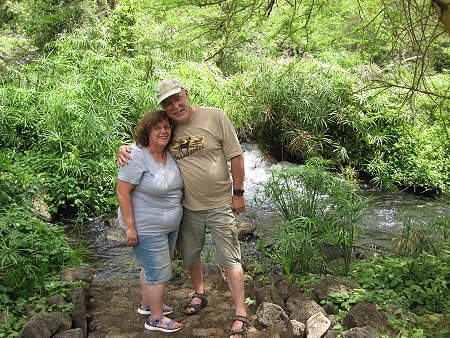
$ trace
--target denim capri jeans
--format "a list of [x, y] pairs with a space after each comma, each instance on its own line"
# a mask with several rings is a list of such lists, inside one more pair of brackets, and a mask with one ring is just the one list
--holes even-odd
[[138, 235], [138, 244], [133, 247], [133, 252], [138, 263], [144, 271], [144, 279], [147, 284], [162, 284], [168, 282], [172, 276], [171, 262], [173, 258], [178, 234], [178, 228], [170, 233], [158, 235], [159, 234], [149, 235]]

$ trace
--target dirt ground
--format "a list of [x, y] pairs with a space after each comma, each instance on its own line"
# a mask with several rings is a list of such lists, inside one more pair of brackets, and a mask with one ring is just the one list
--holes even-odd
[[[205, 272], [205, 285], [208, 295], [208, 305], [195, 315], [187, 316], [181, 311], [193, 292], [189, 278], [185, 273], [173, 279], [168, 283], [166, 288], [165, 303], [175, 308], [175, 312], [168, 317], [183, 324], [183, 328], [177, 332], [165, 333], [148, 331], [143, 327], [147, 316], [139, 315], [136, 310], [141, 298], [140, 291], [140, 283], [138, 278], [123, 280], [93, 282], [91, 289], [91, 295], [92, 299], [88, 305], [88, 315], [90, 319], [90, 329], [96, 329], [89, 333], [89, 338], [119, 338], [160, 337], [166, 336], [175, 337], [206, 337], [210, 338], [221, 337], [229, 337], [229, 330], [233, 314], [232, 301], [231, 295], [224, 282], [217, 283], [217, 275], [212, 277], [216, 281], [206, 278], [209, 273]], [[249, 328], [248, 338], [275, 338], [280, 337], [279, 332], [262, 329], [258, 330], [253, 324]], [[248, 310], [249, 319], [252, 323], [256, 322], [255, 308], [251, 306]]]

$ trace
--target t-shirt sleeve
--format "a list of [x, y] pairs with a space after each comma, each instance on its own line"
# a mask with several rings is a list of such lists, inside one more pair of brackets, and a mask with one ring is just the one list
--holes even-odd
[[143, 159], [143, 155], [142, 151], [144, 150], [132, 144], [131, 150], [131, 154], [132, 158], [125, 166], [120, 167], [118, 175], [118, 179], [135, 185], [139, 185], [143, 175], [147, 170]]
[[224, 154], [227, 159], [228, 160], [233, 157], [237, 156], [243, 153], [243, 151], [240, 145], [237, 135], [233, 126], [231, 122], [225, 113], [221, 111], [220, 118], [220, 123], [222, 130], [223, 135], [222, 141]]

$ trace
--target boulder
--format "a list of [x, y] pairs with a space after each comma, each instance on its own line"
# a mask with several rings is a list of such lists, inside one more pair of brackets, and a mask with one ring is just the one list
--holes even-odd
[[360, 288], [360, 285], [356, 282], [351, 280], [347, 280], [340, 277], [334, 276], [325, 276], [320, 282], [315, 285], [314, 290], [314, 297], [317, 302], [319, 302], [323, 300], [327, 300], [331, 299], [330, 294], [334, 292], [347, 292], [352, 289]]
[[284, 328], [284, 327], [289, 319], [288, 315], [284, 311], [280, 306], [272, 303], [264, 302], [259, 305], [256, 313], [258, 321], [263, 327], [271, 327]]
[[319, 312], [312, 316], [307, 320], [306, 329], [306, 337], [309, 338], [321, 338], [328, 330], [331, 324], [331, 322], [323, 313]]
[[312, 300], [308, 300], [306, 301], [299, 301], [295, 306], [289, 317], [289, 319], [294, 319], [303, 323], [306, 325], [308, 319], [312, 316], [318, 313], [322, 313], [325, 317], [326, 314], [323, 308], [314, 301]]
[[348, 314], [344, 318], [343, 323], [346, 327], [350, 328], [361, 327], [370, 327], [374, 328], [378, 332], [387, 335], [391, 337], [396, 337], [397, 333], [387, 325], [387, 315], [384, 313], [377, 310], [375, 304], [369, 303], [359, 303], [352, 307]]

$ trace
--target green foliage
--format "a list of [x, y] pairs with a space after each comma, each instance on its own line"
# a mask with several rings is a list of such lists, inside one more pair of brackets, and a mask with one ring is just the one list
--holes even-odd
[[110, 40], [111, 45], [115, 54], [132, 55], [134, 50], [134, 41], [136, 41], [134, 26], [136, 22], [135, 15], [136, 10], [131, 1], [128, 5], [120, 6], [115, 10], [107, 22], [109, 30]]
[[450, 222], [449, 218], [439, 217], [432, 222], [427, 224], [421, 219], [417, 219], [409, 218], [405, 220], [402, 231], [396, 245], [395, 250], [399, 255], [409, 258], [416, 259], [423, 253], [432, 255], [437, 257], [442, 258], [450, 252]]
[[275, 231], [272, 231], [271, 235], [274, 239], [274, 244], [273, 249], [272, 260], [279, 263], [283, 268], [285, 274], [289, 277], [304, 272], [322, 272], [325, 264], [325, 258], [320, 247], [323, 241], [318, 235], [318, 231], [316, 229], [320, 227], [319, 222], [305, 218], [298, 218], [289, 220], [278, 224]]
[[409, 259], [392, 256], [374, 256], [370, 260], [357, 262], [352, 270], [351, 274], [362, 286], [367, 291], [364, 300], [376, 304], [389, 314], [389, 322], [392, 327], [402, 332], [406, 337], [444, 337], [449, 334], [448, 327], [450, 303], [449, 292], [447, 283], [450, 271], [449, 267], [448, 252], [444, 251], [443, 260], [428, 254], [422, 254], [415, 259]]
[[349, 291], [343, 292], [333, 292], [329, 294], [330, 299], [322, 301], [321, 304], [327, 305], [333, 312], [333, 314], [337, 314], [340, 319], [344, 319], [343, 318], [353, 306], [359, 303], [368, 301], [368, 291], [364, 289], [350, 289]]
[[31, 198], [37, 195], [37, 190], [25, 172], [18, 170], [17, 166], [13, 163], [13, 159], [8, 157], [5, 150], [0, 150], [0, 205], [13, 207], [18, 205], [27, 208], [29, 211], [32, 207]]
[[71, 291], [78, 287], [82, 287], [83, 282], [77, 282], [73, 283], [60, 281], [55, 277], [50, 277], [40, 286], [41, 290], [13, 299], [8, 296], [12, 291], [0, 284], [0, 289], [2, 296], [0, 299], [0, 304], [5, 315], [5, 320], [0, 328], [0, 337], [18, 337], [21, 329], [28, 319], [30, 313], [45, 313], [54, 311], [58, 311], [70, 314], [73, 308], [73, 303], [49, 306], [46, 301], [50, 296], [58, 294], [66, 298]]
[[[350, 276], [360, 283], [362, 288], [350, 290], [346, 292], [335, 292], [330, 295], [330, 299], [322, 302], [332, 310], [336, 320], [340, 322], [354, 305], [361, 302], [368, 302], [376, 304], [378, 309], [388, 314], [388, 322], [391, 327], [400, 332], [403, 337], [446, 337], [449, 332], [448, 327], [450, 303], [450, 295], [447, 284], [450, 271], [449, 266], [448, 251], [444, 250], [442, 258], [427, 254], [422, 254], [414, 259], [403, 258], [396, 256], [380, 256], [376, 255], [367, 260], [355, 262], [352, 266]], [[343, 329], [339, 323], [334, 329]]]
[[0, 328], [0, 337], [14, 337], [19, 335], [19, 331], [28, 318], [30, 312], [42, 312], [54, 310], [70, 312], [70, 305], [57, 307], [49, 307], [46, 303], [47, 297], [57, 293], [65, 296], [69, 290], [77, 286], [57, 280], [55, 276], [64, 268], [82, 264], [83, 252], [79, 249], [75, 249], [69, 246], [67, 238], [62, 227], [46, 223], [38, 218], [33, 212], [34, 206], [31, 202], [39, 198], [40, 194], [34, 187], [33, 181], [25, 170], [4, 155], [3, 149], [0, 164], [0, 268], [0, 303], [5, 319]]
[[400, 258], [393, 256], [375, 256], [368, 261], [360, 261], [355, 264], [350, 274], [361, 284], [363, 288], [371, 291], [368, 297], [369, 300], [384, 306], [393, 305], [397, 305], [410, 310], [418, 314], [433, 312], [438, 313], [447, 313], [450, 309], [449, 293], [447, 282], [450, 275], [448, 252], [446, 258], [441, 260], [434, 256], [426, 254], [420, 255], [418, 259], [412, 259]]
[[294, 281], [295, 285], [299, 287], [302, 292], [306, 293], [313, 292], [314, 288], [314, 286], [324, 277], [318, 274], [304, 273], [295, 276], [295, 280]]
[[303, 162], [315, 156], [320, 156], [341, 162], [349, 160], [344, 142], [346, 140], [339, 135], [352, 135], [356, 138], [358, 134], [357, 125], [359, 116], [353, 102], [350, 79], [339, 73], [339, 68], [314, 61], [302, 60], [284, 65], [280, 64], [263, 64], [255, 69], [251, 76], [247, 73], [244, 78], [236, 77], [232, 83], [232, 91], [240, 93], [239, 97], [235, 97], [228, 110], [234, 111], [239, 109], [247, 125], [245, 127], [258, 141], [271, 146], [277, 156], [283, 159], [292, 159]]
[[[101, 43], [86, 41], [84, 35], [80, 33], [80, 39], [67, 39], [65, 49], [61, 42], [53, 44], [60, 52], [58, 57], [41, 60], [30, 67], [18, 78], [15, 72], [8, 73], [2, 80], [5, 85], [0, 91], [3, 107], [0, 116], [3, 121], [0, 132], [4, 146], [18, 152], [5, 155], [23, 162], [22, 168], [38, 178], [35, 183], [41, 185], [52, 213], [77, 215], [80, 219], [110, 211], [116, 208], [115, 186], [117, 171], [113, 157], [118, 144], [130, 141], [133, 127], [139, 117], [148, 108], [148, 88], [142, 80], [141, 73], [136, 69], [141, 60], [135, 60], [137, 67], [132, 67], [126, 62], [118, 62], [107, 58], [100, 60], [89, 48], [102, 48]], [[127, 87], [131, 77], [135, 77], [137, 86], [134, 90]], [[83, 69], [83, 77], [73, 84], [72, 78], [78, 78], [78, 69]]]
[[2, 281], [2, 285], [12, 293], [12, 298], [25, 295], [29, 293], [37, 292], [43, 284], [47, 275], [58, 272], [63, 268], [81, 264], [81, 252], [69, 247], [62, 227], [51, 225], [39, 220], [29, 211], [17, 207], [13, 209], [2, 208], [0, 216], [0, 232], [1, 236], [0, 257], [0, 274]]
[[358, 223], [363, 215], [364, 201], [357, 195], [353, 186], [337, 178], [325, 170], [322, 163], [317, 160], [308, 165], [289, 167], [273, 171], [271, 177], [264, 186], [258, 199], [270, 205], [283, 216], [284, 220], [272, 231], [273, 241], [272, 259], [281, 265], [288, 276], [294, 275], [304, 271], [319, 272], [323, 270], [329, 260], [344, 256], [344, 272], [348, 271], [349, 266], [358, 234]]

